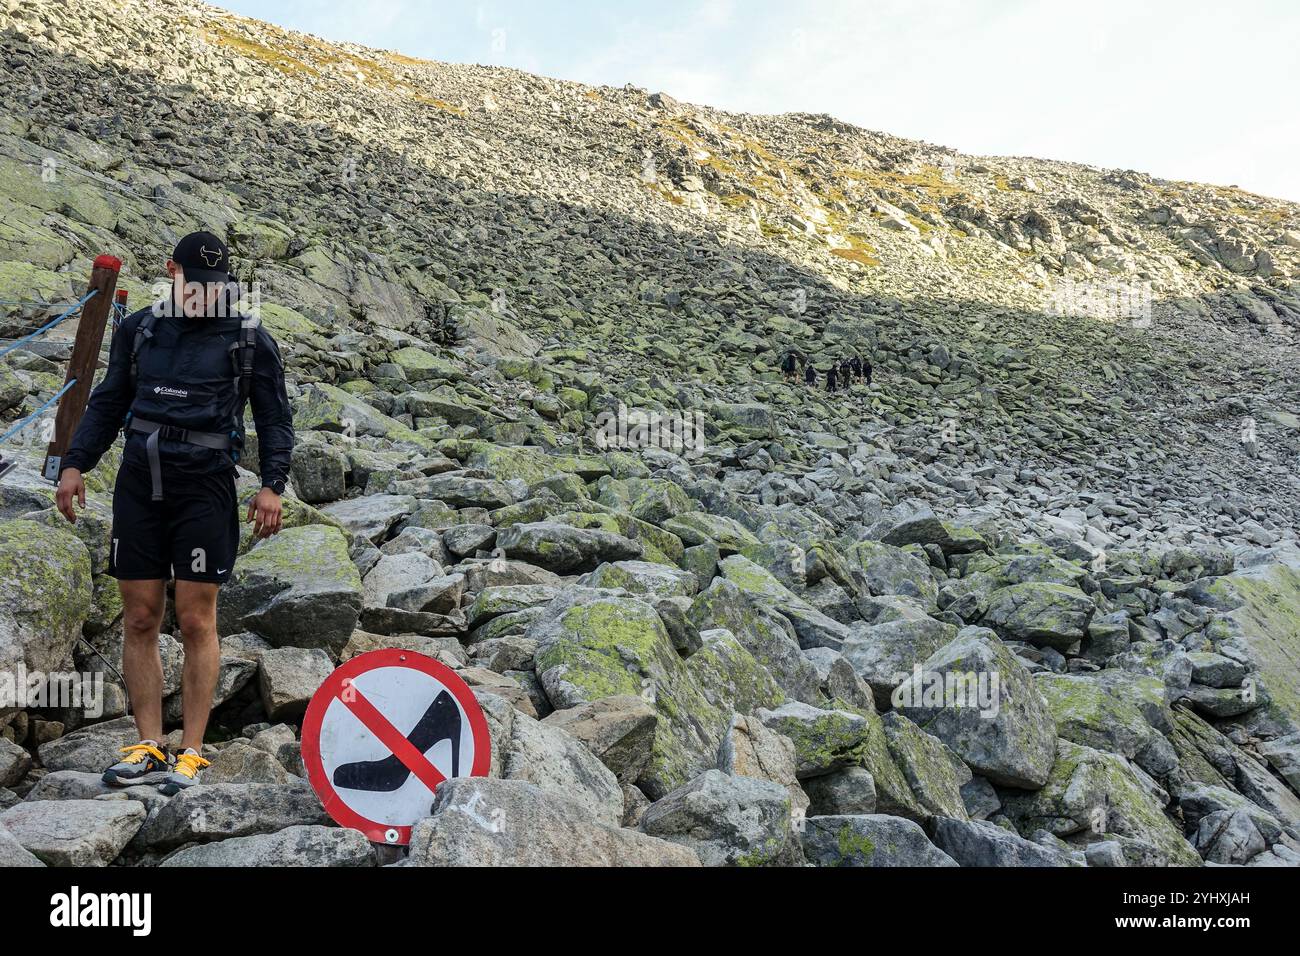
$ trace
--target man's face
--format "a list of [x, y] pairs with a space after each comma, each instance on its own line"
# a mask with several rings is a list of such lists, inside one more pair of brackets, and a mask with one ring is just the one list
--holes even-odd
[[167, 267], [169, 275], [173, 282], [173, 299], [186, 317], [201, 317], [214, 314], [228, 285], [224, 282], [186, 282], [183, 268], [172, 260], [168, 260]]

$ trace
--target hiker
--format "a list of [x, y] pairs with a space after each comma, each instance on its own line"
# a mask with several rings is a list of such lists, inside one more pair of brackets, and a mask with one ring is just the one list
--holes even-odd
[[796, 373], [796, 361], [793, 351], [787, 351], [783, 356], [781, 363], [781, 368], [784, 378], [789, 381], [794, 381]]
[[815, 366], [810, 362], [805, 366], [804, 380], [806, 385], [810, 387], [816, 387], [818, 375]]
[[869, 388], [872, 384], [872, 367], [869, 361], [864, 356], [861, 361], [862, 362], [863, 378]]
[[[75, 524], [74, 498], [85, 509], [84, 473], [93, 468], [123, 429], [126, 441], [114, 488], [109, 574], [117, 578], [123, 605], [123, 676], [140, 737], [102, 776], [112, 786], [153, 783], [167, 796], [194, 784], [208, 762], [200, 755], [221, 661], [215, 620], [218, 590], [230, 577], [240, 538], [235, 466], [244, 443], [243, 410], [250, 398], [257, 435], [261, 488], [246, 509], [256, 538], [266, 538], [281, 530], [281, 504], [295, 436], [278, 345], [256, 318], [239, 314], [227, 246], [211, 232], [197, 232], [180, 239], [167, 263], [171, 294], [123, 319], [112, 340], [108, 367], [62, 460], [56, 501], [60, 513]], [[182, 749], [173, 757], [163, 745], [162, 708], [163, 675], [158, 637], [164, 611], [166, 582], [175, 577], [175, 608], [184, 647]]]
[[862, 364], [860, 358], [855, 354], [850, 360], [850, 367], [852, 375], [854, 379], [860, 380], [862, 375]]
[[836, 367], [833, 363], [826, 373], [827, 389], [828, 392], [834, 392], [837, 388], [837, 378]]

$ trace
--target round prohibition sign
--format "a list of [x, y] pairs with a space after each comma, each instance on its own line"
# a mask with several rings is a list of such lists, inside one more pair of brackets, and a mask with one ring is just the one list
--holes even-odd
[[383, 649], [362, 654], [337, 667], [312, 696], [302, 726], [302, 759], [311, 785], [329, 816], [342, 826], [357, 829], [375, 843], [406, 845], [414, 822], [429, 815], [435, 789], [450, 776], [487, 776], [491, 760], [491, 743], [485, 717], [470, 688], [450, 667], [419, 653], [400, 649]]

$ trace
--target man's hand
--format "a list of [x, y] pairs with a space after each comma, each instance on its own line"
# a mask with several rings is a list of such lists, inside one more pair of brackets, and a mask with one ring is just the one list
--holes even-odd
[[82, 473], [75, 468], [70, 467], [63, 470], [61, 474], [56, 494], [56, 503], [58, 511], [70, 522], [75, 524], [76, 516], [72, 504], [75, 497], [83, 510], [86, 504], [86, 492]]
[[281, 530], [282, 514], [281, 497], [269, 488], [263, 487], [249, 504], [247, 520], [255, 523], [253, 533], [256, 538], [268, 538]]

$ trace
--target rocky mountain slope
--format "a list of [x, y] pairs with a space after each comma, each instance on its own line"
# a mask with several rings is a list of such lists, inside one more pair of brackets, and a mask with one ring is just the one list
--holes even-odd
[[[592, 88], [497, 68], [446, 65], [302, 36], [193, 3], [0, 3], [5, 80], [0, 90], [0, 337], [25, 333], [80, 293], [94, 254], [119, 254], [134, 305], [145, 304], [175, 238], [199, 226], [226, 234], [287, 359], [299, 436], [286, 532], [244, 549], [222, 600], [223, 670], [208, 783], [177, 797], [105, 795], [95, 774], [132, 730], [120, 686], [79, 635], [110, 660], [121, 653], [120, 610], [106, 564], [112, 460], [92, 473], [88, 518], [69, 530], [37, 475], [44, 444], [29, 430], [20, 468], [0, 481], [0, 658], [6, 667], [107, 673], [105, 713], [50, 707], [0, 708], [0, 860], [140, 864], [375, 862], [361, 835], [330, 826], [301, 776], [299, 725], [307, 699], [336, 663], [376, 646], [411, 647], [457, 667], [482, 700], [497, 747], [491, 776], [444, 785], [403, 862], [1084, 865], [1300, 862], [1300, 677], [1296, 374], [1300, 300], [1300, 206], [1242, 192], [1028, 158], [972, 157], [810, 115], [731, 115], [637, 88]], [[59, 386], [71, 331], [64, 327], [0, 361], [0, 416], [27, 414]], [[824, 367], [855, 352], [871, 357], [875, 379], [834, 393], [784, 381], [776, 363], [791, 348]], [[925, 695], [934, 674], [996, 681], [979, 708]], [[180, 634], [162, 636], [170, 718], [179, 718]], [[635, 429], [638, 414], [700, 427], [685, 444]], [[505, 825], [477, 829], [457, 807], [495, 809]], [[598, 441], [621, 416], [634, 419], [630, 442]]]

